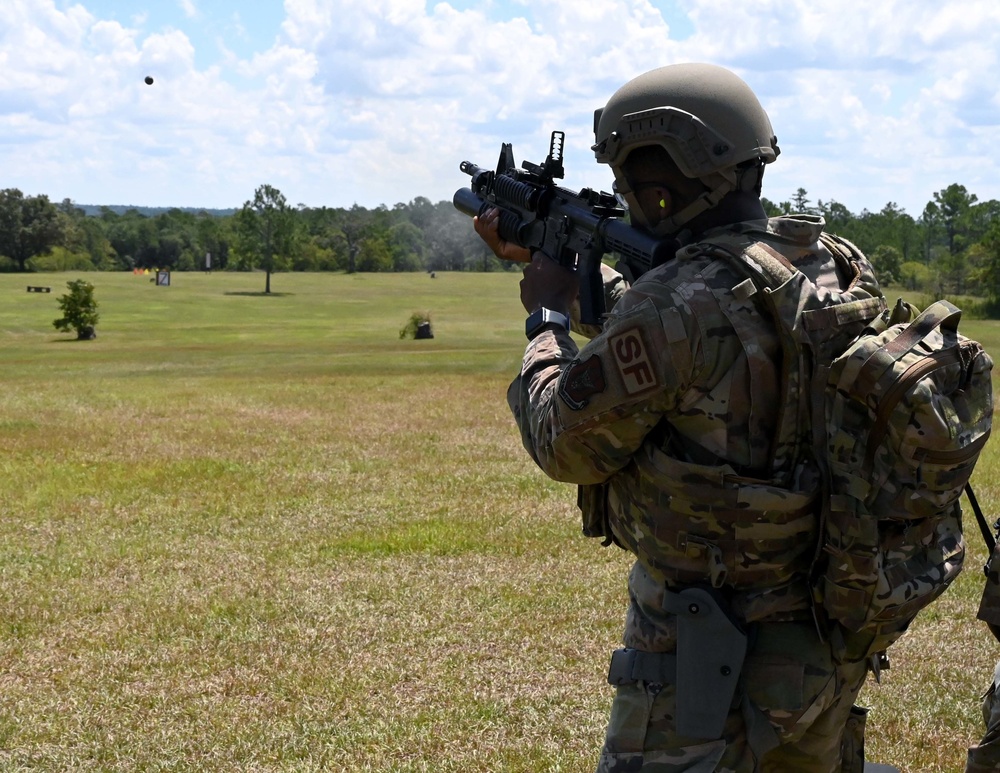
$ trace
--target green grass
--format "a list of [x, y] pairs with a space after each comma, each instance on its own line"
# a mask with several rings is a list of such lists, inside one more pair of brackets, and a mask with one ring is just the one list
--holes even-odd
[[[0, 770], [113, 770], [592, 771], [612, 694], [604, 679], [608, 654], [620, 642], [628, 557], [580, 537], [573, 490], [544, 478], [523, 452], [503, 396], [523, 352], [523, 314], [517, 299], [518, 274], [276, 275], [271, 298], [262, 296], [261, 274], [175, 274], [169, 289], [130, 274], [89, 274], [101, 312], [97, 341], [79, 342], [51, 327], [68, 275], [0, 276], [0, 356], [4, 378], [0, 408]], [[891, 670], [864, 691], [869, 716], [869, 756], [911, 771], [959, 771], [967, 744], [981, 733], [978, 701], [1000, 651], [982, 624], [974, 622], [984, 550], [971, 523], [969, 567], [951, 591], [896, 646]], [[980, 500], [994, 514], [1000, 497], [997, 453], [989, 449], [976, 475]], [[399, 331], [415, 311], [430, 311], [434, 340], [400, 340]], [[1000, 323], [969, 321], [962, 329], [1000, 353]], [[26, 293], [25, 284], [49, 284], [51, 295]]]

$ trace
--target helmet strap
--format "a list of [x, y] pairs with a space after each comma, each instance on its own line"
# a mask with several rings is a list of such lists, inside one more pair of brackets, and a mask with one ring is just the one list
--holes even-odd
[[669, 218], [659, 221], [653, 229], [654, 234], [662, 236], [669, 236], [677, 234], [683, 227], [699, 215], [717, 206], [725, 196], [736, 189], [737, 185], [727, 180], [723, 180], [717, 187], [702, 194], [687, 206]]

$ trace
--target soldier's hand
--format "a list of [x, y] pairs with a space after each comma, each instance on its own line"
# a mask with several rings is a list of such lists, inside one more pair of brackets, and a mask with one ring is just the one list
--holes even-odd
[[500, 209], [492, 208], [479, 217], [473, 217], [473, 223], [474, 229], [498, 258], [516, 262], [531, 263], [531, 255], [529, 250], [502, 238], [499, 233], [499, 227]]
[[523, 277], [520, 283], [520, 296], [525, 309], [529, 313], [543, 307], [569, 315], [571, 307], [579, 293], [579, 279], [575, 271], [561, 265], [541, 252], [535, 252], [530, 263], [523, 270]]

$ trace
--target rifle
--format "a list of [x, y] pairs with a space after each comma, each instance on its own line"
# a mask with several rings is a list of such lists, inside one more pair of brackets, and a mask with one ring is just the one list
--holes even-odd
[[575, 192], [556, 186], [554, 180], [564, 177], [563, 152], [564, 132], [552, 131], [549, 154], [542, 165], [524, 162], [521, 169], [516, 168], [511, 145], [503, 142], [496, 171], [486, 170], [468, 161], [460, 163], [461, 171], [471, 176], [471, 187], [457, 190], [452, 201], [458, 210], [471, 217], [480, 216], [493, 207], [500, 209], [499, 237], [533, 251], [541, 251], [564, 266], [576, 270], [580, 277], [581, 323], [600, 325], [605, 311], [604, 290], [600, 267], [604, 253], [615, 252], [629, 265], [636, 276], [674, 256], [677, 244], [672, 240], [658, 238], [633, 228], [622, 219], [625, 214], [613, 195], [586, 188]]

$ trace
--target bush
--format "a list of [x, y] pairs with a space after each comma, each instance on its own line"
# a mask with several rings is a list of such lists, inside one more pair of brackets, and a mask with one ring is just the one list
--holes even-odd
[[70, 292], [59, 299], [58, 303], [63, 313], [63, 317], [53, 321], [55, 329], [67, 332], [72, 329], [76, 331], [78, 339], [83, 340], [92, 339], [96, 337], [94, 330], [99, 318], [97, 311], [98, 304], [93, 296], [94, 286], [85, 280], [80, 279], [67, 282]]
[[400, 331], [399, 335], [400, 339], [407, 338], [416, 338], [419, 329], [424, 325], [430, 325], [430, 314], [427, 312], [413, 312], [408, 322]]
[[63, 247], [54, 247], [49, 254], [33, 257], [28, 262], [29, 270], [40, 272], [89, 271], [96, 269], [88, 254], [72, 252]]
[[934, 292], [939, 280], [936, 273], [930, 266], [914, 261], [903, 262], [900, 267], [897, 279], [904, 289], [914, 291]]

